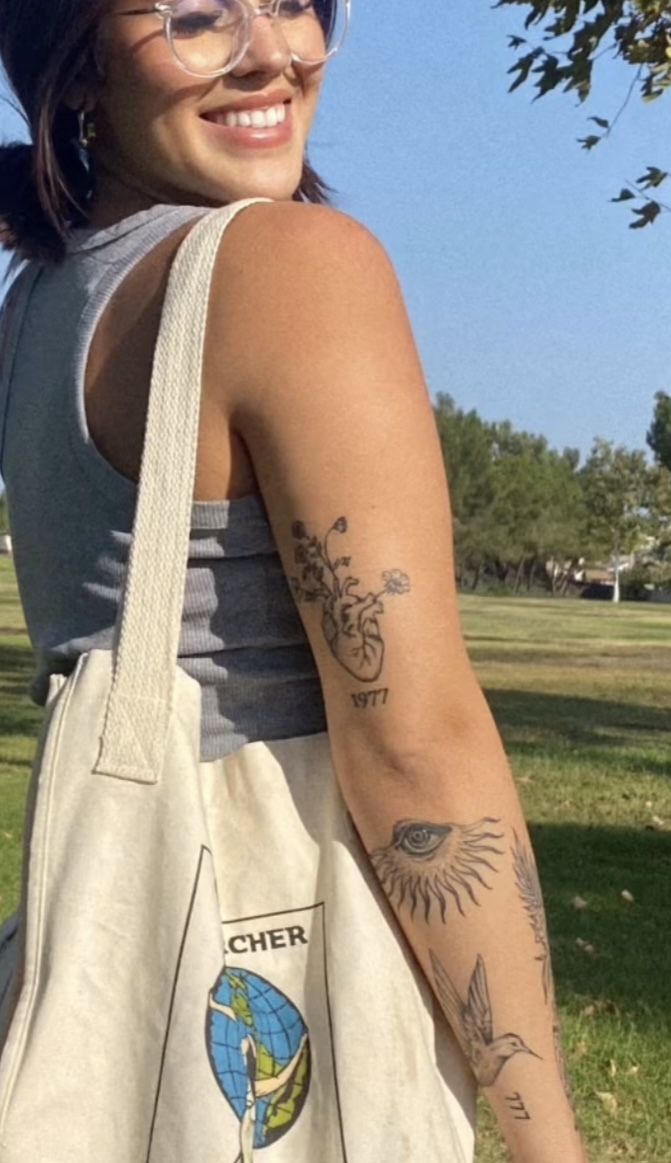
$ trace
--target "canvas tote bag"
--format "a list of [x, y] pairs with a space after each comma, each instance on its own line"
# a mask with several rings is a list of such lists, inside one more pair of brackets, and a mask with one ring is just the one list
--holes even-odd
[[474, 1082], [396, 926], [340, 798], [326, 735], [253, 743], [217, 763], [200, 763], [200, 690], [177, 665], [198, 432], [198, 400], [210, 279], [222, 232], [248, 201], [205, 215], [180, 247], [170, 275], [155, 358], [134, 531], [115, 649], [83, 655], [69, 679], [54, 678], [29, 798], [25, 886], [20, 919], [7, 925], [0, 990], [0, 1163], [359, 1163], [467, 1163], [472, 1159]]

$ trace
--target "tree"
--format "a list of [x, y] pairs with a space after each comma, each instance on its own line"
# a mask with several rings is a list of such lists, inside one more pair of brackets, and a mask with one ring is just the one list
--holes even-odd
[[664, 392], [659, 391], [655, 396], [656, 404], [652, 424], [647, 434], [647, 442], [654, 454], [658, 464], [671, 471], [671, 397]]
[[492, 429], [473, 410], [467, 413], [457, 407], [449, 395], [440, 393], [437, 398], [434, 410], [450, 488], [454, 525], [457, 574], [460, 585], [466, 585], [466, 575], [470, 573], [472, 589], [476, 588], [490, 553], [491, 529], [490, 512], [494, 494], [494, 483], [492, 477]]
[[578, 555], [582, 539], [582, 491], [576, 471], [580, 455], [573, 449], [560, 454], [549, 448], [545, 438], [515, 430], [509, 422], [493, 424], [485, 422], [475, 411], [463, 412], [448, 395], [440, 395], [436, 401], [435, 414], [450, 486], [454, 517], [457, 576], [461, 586], [476, 589], [484, 578], [517, 591], [525, 580], [528, 588], [540, 581], [556, 592], [571, 575], [565, 564]]
[[572, 449], [560, 454], [549, 448], [545, 438], [513, 430], [509, 423], [494, 425], [494, 474], [495, 496], [491, 516], [496, 539], [492, 542], [500, 562], [513, 577], [513, 589], [517, 592], [525, 576], [528, 589], [540, 577], [544, 578], [554, 593], [568, 577], [567, 564], [579, 557], [583, 536], [582, 490], [576, 474], [577, 455]]
[[623, 557], [634, 553], [653, 537], [656, 523], [653, 511], [656, 480], [643, 451], [632, 451], [598, 438], [581, 472], [587, 515], [587, 528], [593, 550], [612, 557], [614, 572], [614, 601], [620, 601], [620, 576]]
[[[662, 96], [671, 85], [671, 3], [667, 0], [498, 0], [497, 7], [514, 6], [525, 10], [524, 32], [533, 34], [535, 28], [541, 33], [541, 44], [524, 36], [510, 36], [510, 45], [519, 56], [509, 72], [514, 75], [511, 91], [528, 82], [536, 88], [538, 98], [556, 90], [576, 94], [580, 102], [585, 102], [591, 94], [594, 69], [597, 61], [607, 56], [620, 58], [634, 69], [633, 80], [620, 108], [611, 119], [594, 116], [590, 118], [593, 128], [579, 143], [589, 151], [611, 133], [637, 88], [644, 100], [650, 101]], [[668, 170], [650, 165], [638, 181], [625, 186], [613, 201], [634, 203], [632, 228], [641, 228], [653, 223], [665, 206], [655, 193], [669, 178]]]

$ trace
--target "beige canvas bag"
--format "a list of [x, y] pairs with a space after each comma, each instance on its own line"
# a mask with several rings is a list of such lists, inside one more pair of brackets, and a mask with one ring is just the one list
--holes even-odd
[[210, 278], [221, 235], [243, 203], [204, 216], [180, 248], [171, 273], [157, 345], [131, 554], [115, 649], [83, 655], [69, 679], [54, 679], [33, 778], [27, 830], [27, 873], [21, 920], [7, 927], [0, 985], [0, 1163], [347, 1163], [467, 1163], [472, 1159], [474, 1084], [387, 907], [340, 798], [326, 735], [251, 744], [217, 763], [199, 763], [200, 687], [176, 665], [183, 596], [198, 430], [198, 399]]

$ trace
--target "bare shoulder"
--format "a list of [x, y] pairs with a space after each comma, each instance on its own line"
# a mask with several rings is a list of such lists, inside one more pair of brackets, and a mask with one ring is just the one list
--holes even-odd
[[286, 202], [282, 203], [260, 203], [250, 207], [238, 217], [231, 227], [222, 251], [221, 266], [243, 262], [250, 272], [259, 264], [266, 277], [271, 271], [280, 277], [289, 268], [295, 271], [300, 260], [303, 284], [309, 278], [324, 279], [348, 268], [357, 267], [364, 271], [376, 266], [390, 270], [391, 265], [382, 244], [366, 227], [346, 214], [326, 206]]
[[288, 203], [254, 205], [236, 219], [223, 241], [215, 278], [211, 331], [212, 343], [226, 352], [229, 389], [234, 392], [236, 382], [247, 404], [254, 400], [254, 384], [265, 396], [269, 383], [284, 396], [311, 377], [326, 381], [332, 373], [340, 380], [348, 375], [343, 363], [349, 362], [351, 377], [365, 375], [366, 352], [373, 361], [373, 348], [383, 345], [391, 358], [408, 359], [415, 351], [403, 298], [393, 266], [382, 244], [363, 226], [346, 215], [326, 207]]

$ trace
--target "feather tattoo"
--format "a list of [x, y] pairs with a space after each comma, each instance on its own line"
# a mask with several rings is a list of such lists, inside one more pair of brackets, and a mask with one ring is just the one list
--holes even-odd
[[535, 959], [541, 964], [543, 986], [545, 1001], [549, 1002], [552, 993], [550, 948], [541, 887], [534, 858], [529, 848], [522, 845], [516, 832], [514, 832], [513, 856], [516, 884], [525, 910], [529, 918], [535, 941], [541, 951]]

